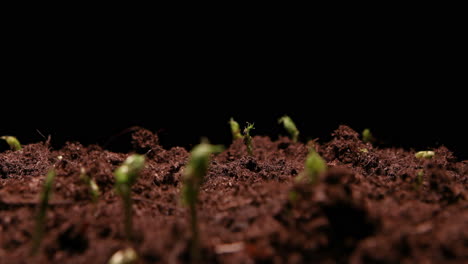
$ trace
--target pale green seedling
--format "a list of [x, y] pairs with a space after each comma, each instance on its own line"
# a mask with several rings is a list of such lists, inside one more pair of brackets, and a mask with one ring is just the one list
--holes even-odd
[[183, 179], [182, 200], [185, 205], [189, 207], [190, 213], [190, 224], [192, 232], [191, 255], [192, 263], [198, 263], [200, 259], [199, 236], [197, 214], [196, 207], [198, 200], [199, 191], [204, 178], [208, 170], [211, 154], [222, 152], [223, 147], [209, 144], [207, 143], [201, 143], [193, 148], [191, 152], [191, 156], [189, 161], [183, 172]]
[[38, 209], [35, 220], [35, 227], [34, 232], [32, 238], [32, 247], [30, 253], [31, 255], [35, 255], [38, 251], [45, 231], [46, 218], [46, 214], [50, 199], [52, 195], [53, 183], [56, 176], [56, 172], [54, 168], [51, 168], [47, 174], [40, 194], [39, 208]]
[[327, 170], [327, 165], [324, 159], [313, 149], [311, 149], [306, 159], [305, 164], [304, 171], [299, 174], [296, 178], [297, 181], [302, 182], [306, 182], [312, 184], [318, 183], [318, 179], [319, 175]]
[[2, 136], [0, 139], [1, 139], [5, 140], [8, 145], [9, 145], [11, 149], [15, 151], [23, 149], [19, 141], [16, 137], [10, 136]]
[[278, 120], [279, 124], [281, 124], [282, 123], [284, 127], [288, 132], [290, 135], [293, 142], [297, 142], [298, 140], [299, 135], [299, 131], [296, 126], [292, 119], [289, 116], [285, 115]]
[[243, 137], [243, 135], [241, 133], [240, 127], [238, 123], [232, 117], [229, 121], [230, 126], [232, 135], [233, 141], [237, 139], [242, 139]]
[[254, 126], [253, 122], [252, 124], [247, 123], [247, 125], [244, 129], [244, 133], [243, 137], [245, 146], [246, 144], [248, 154], [251, 155], [253, 155], [252, 136], [251, 138], [250, 132], [253, 128], [254, 130]]
[[124, 222], [125, 232], [127, 239], [131, 240], [132, 236], [132, 210], [131, 187], [136, 181], [139, 175], [140, 171], [144, 168], [145, 162], [145, 156], [137, 154], [133, 154], [127, 158], [121, 166], [114, 171], [115, 179], [115, 189], [117, 194], [121, 196], [123, 202], [124, 212]]

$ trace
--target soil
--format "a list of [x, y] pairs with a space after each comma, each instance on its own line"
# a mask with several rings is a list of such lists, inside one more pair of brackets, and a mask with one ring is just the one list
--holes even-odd
[[[357, 133], [348, 127], [341, 126], [334, 132], [331, 142], [319, 143], [317, 139], [306, 144], [294, 143], [283, 137], [276, 141], [258, 136], [253, 138], [254, 156], [248, 156], [242, 140], [236, 141], [221, 154], [214, 156], [202, 188], [198, 211], [204, 263], [468, 263], [468, 161], [458, 161], [447, 148], [438, 147], [434, 158], [421, 160], [414, 157], [415, 151], [391, 148], [381, 149], [361, 141]], [[139, 253], [139, 263], [188, 263], [190, 238], [188, 211], [180, 202], [181, 174], [189, 156], [188, 150], [178, 147], [163, 149], [158, 143], [158, 137], [145, 129], [134, 129], [133, 138], [134, 152], [147, 154], [147, 164], [133, 188], [133, 200], [135, 239], [129, 242], [124, 238], [122, 204], [113, 189], [114, 179], [112, 173], [129, 154], [110, 152], [96, 145], [84, 146], [78, 143], [67, 143], [61, 150], [52, 150], [46, 142], [27, 145], [21, 150], [0, 153], [0, 263], [106, 263], [113, 253], [130, 245]], [[46, 231], [38, 256], [28, 257], [39, 194], [45, 175], [51, 166], [56, 167], [58, 173], [54, 185], [54, 191], [47, 214]], [[298, 184], [294, 179], [303, 169], [305, 159], [312, 144], [328, 163], [329, 169], [315, 185]], [[97, 203], [93, 203], [87, 187], [79, 177], [82, 166], [97, 183], [102, 193]]]

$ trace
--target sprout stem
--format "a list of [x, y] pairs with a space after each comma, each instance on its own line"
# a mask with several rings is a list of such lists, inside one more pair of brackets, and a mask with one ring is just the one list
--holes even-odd
[[53, 182], [56, 175], [56, 172], [54, 168], [51, 168], [48, 173], [45, 180], [40, 196], [40, 201], [38, 210], [35, 221], [35, 229], [33, 235], [33, 242], [30, 254], [33, 255], [37, 254], [39, 248], [45, 231], [45, 227], [46, 213], [48, 207], [50, 196], [51, 198], [52, 192]]
[[244, 144], [246, 145], [248, 154], [251, 156], [253, 155], [252, 137], [250, 136], [250, 132], [253, 128], [254, 130], [254, 124], [251, 124], [247, 123], [247, 125], [244, 129]]
[[185, 205], [189, 207], [190, 213], [190, 225], [192, 232], [192, 238], [190, 251], [192, 263], [200, 263], [201, 258], [199, 237], [199, 233], [197, 213], [197, 208], [198, 196], [203, 179], [207, 173], [210, 161], [210, 155], [212, 154], [221, 152], [223, 148], [222, 146], [216, 146], [205, 143], [201, 143], [193, 148], [190, 159], [183, 173], [183, 179], [182, 200]]
[[145, 161], [145, 157], [142, 155], [135, 154], [128, 157], [120, 167], [115, 170], [114, 174], [116, 179], [115, 188], [117, 193], [121, 196], [123, 204], [124, 214], [124, 227], [126, 236], [128, 240], [131, 240], [133, 236], [132, 227], [132, 207], [131, 190], [131, 186], [135, 183], [138, 176], [140, 172], [144, 167]]

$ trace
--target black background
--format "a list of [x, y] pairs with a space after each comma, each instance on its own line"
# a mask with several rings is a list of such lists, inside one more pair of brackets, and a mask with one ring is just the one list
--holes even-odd
[[[406, 38], [365, 38], [360, 36], [331, 38], [319, 42], [309, 41], [305, 38], [267, 38], [250, 36], [243, 38], [228, 38], [200, 41], [193, 39], [150, 41], [139, 39], [124, 42], [100, 41], [93, 38], [82, 41], [64, 41], [53, 45], [25, 42], [11, 43], [11, 48], [5, 50], [3, 81], [0, 98], [1, 112], [0, 134], [16, 135], [25, 144], [44, 140], [40, 134], [51, 135], [54, 146], [59, 148], [65, 141], [79, 141], [85, 144], [97, 143], [115, 151], [128, 151], [128, 139], [125, 129], [135, 125], [142, 126], [159, 133], [163, 145], [190, 147], [205, 136], [215, 143], [229, 144], [230, 138], [228, 119], [233, 117], [241, 123], [254, 122], [256, 127], [255, 134], [275, 136], [285, 133], [276, 121], [283, 114], [289, 114], [296, 122], [303, 140], [311, 138], [329, 139], [331, 132], [341, 124], [349, 125], [358, 131], [368, 127], [386, 145], [423, 149], [446, 145], [462, 159], [468, 158], [466, 151], [466, 101], [461, 90], [466, 88], [465, 74], [458, 63], [460, 54], [452, 42], [431, 44], [424, 41], [411, 41]], [[0, 141], [0, 150], [6, 149], [7, 145]]]

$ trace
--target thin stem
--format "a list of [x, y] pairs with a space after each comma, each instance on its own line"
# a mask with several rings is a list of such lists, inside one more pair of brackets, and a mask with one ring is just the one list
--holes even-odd
[[132, 233], [132, 201], [130, 195], [130, 193], [127, 194], [129, 195], [124, 195], [125, 198], [123, 199], [124, 207], [124, 215], [125, 221], [124, 219], [125, 231], [126, 236], [129, 241], [133, 238]]
[[196, 203], [191, 203], [190, 205], [191, 227], [192, 232], [191, 251], [191, 260], [192, 264], [195, 264], [200, 263], [200, 258], [199, 237], [199, 233], [197, 216]]
[[36, 224], [33, 235], [32, 240], [33, 238], [33, 244], [30, 253], [31, 257], [32, 256], [36, 255], [38, 251], [44, 234], [45, 228], [44, 226], [45, 224], [46, 211], [47, 203], [41, 202], [39, 206], [39, 211], [36, 217]]

